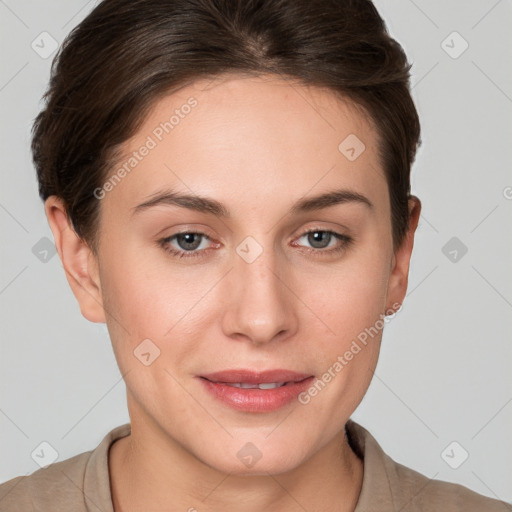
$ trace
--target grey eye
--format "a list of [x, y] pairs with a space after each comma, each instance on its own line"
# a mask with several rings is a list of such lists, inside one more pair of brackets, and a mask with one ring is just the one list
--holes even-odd
[[194, 250], [198, 248], [201, 242], [204, 235], [197, 233], [181, 233], [174, 236], [181, 250]]
[[317, 249], [324, 248], [328, 247], [330, 241], [332, 237], [332, 233], [325, 231], [316, 231], [310, 232], [306, 235], [308, 237], [308, 241], [312, 246], [312, 247]]

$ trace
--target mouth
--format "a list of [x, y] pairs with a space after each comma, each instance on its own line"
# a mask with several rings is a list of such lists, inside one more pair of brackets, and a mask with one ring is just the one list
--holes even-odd
[[289, 370], [272, 370], [257, 372], [240, 369], [238, 370], [229, 370], [202, 375], [198, 377], [208, 393], [212, 395], [222, 403], [240, 411], [249, 412], [270, 412], [281, 408], [293, 401], [304, 390], [313, 383], [314, 375], [302, 373]]
[[242, 382], [244, 383], [231, 383], [226, 382], [222, 383], [233, 387], [237, 387], [243, 389], [275, 389], [282, 386], [290, 384], [286, 382], [278, 383], [260, 383], [254, 384], [248, 383]]

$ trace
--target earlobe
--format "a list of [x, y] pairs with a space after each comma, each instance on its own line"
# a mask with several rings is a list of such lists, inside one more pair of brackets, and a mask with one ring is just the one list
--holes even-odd
[[421, 201], [415, 196], [410, 196], [409, 203], [409, 211], [410, 215], [408, 231], [400, 247], [397, 248], [393, 256], [391, 272], [388, 284], [387, 303], [387, 311], [398, 309], [393, 305], [402, 304], [406, 294], [408, 283], [408, 279], [410, 262], [414, 241], [415, 232], [418, 225], [421, 209]]
[[105, 323], [105, 319], [97, 261], [97, 257], [92, 252], [88, 244], [77, 235], [67, 214], [63, 201], [58, 196], [49, 196], [45, 202], [45, 212], [54, 237], [56, 248], [60, 258], [69, 284], [79, 304], [82, 315], [91, 322]]

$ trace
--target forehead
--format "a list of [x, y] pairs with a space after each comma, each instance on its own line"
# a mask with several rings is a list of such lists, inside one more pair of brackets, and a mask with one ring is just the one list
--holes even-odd
[[245, 204], [256, 197], [259, 201], [302, 197], [310, 191], [318, 192], [329, 188], [343, 186], [364, 190], [371, 195], [382, 195], [382, 187], [387, 191], [386, 181], [378, 160], [377, 134], [370, 120], [358, 106], [326, 89], [308, 86], [271, 76], [250, 77], [228, 75], [212, 80], [200, 80], [157, 101], [134, 137], [125, 143], [123, 153], [112, 172], [124, 165], [127, 170], [126, 177], [109, 195], [127, 206], [166, 187], [215, 197], [222, 201], [237, 198]]

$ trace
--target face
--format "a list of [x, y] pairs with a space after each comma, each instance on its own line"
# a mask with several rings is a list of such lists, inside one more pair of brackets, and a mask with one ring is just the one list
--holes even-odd
[[[221, 471], [244, 474], [280, 473], [295, 468], [333, 441], [364, 396], [377, 363], [384, 317], [404, 299], [411, 246], [396, 254], [393, 250], [388, 188], [378, 157], [377, 134], [360, 109], [324, 90], [285, 82], [276, 78], [225, 77], [215, 82], [199, 81], [157, 102], [135, 137], [124, 145], [125, 153], [101, 190], [96, 190], [101, 209], [98, 258], [89, 255], [90, 273], [97, 285], [98, 301], [82, 302], [82, 313], [93, 321], [106, 320], [118, 363], [126, 382], [132, 426], [182, 448], [202, 462]], [[246, 455], [261, 457], [254, 466], [244, 463]]]

